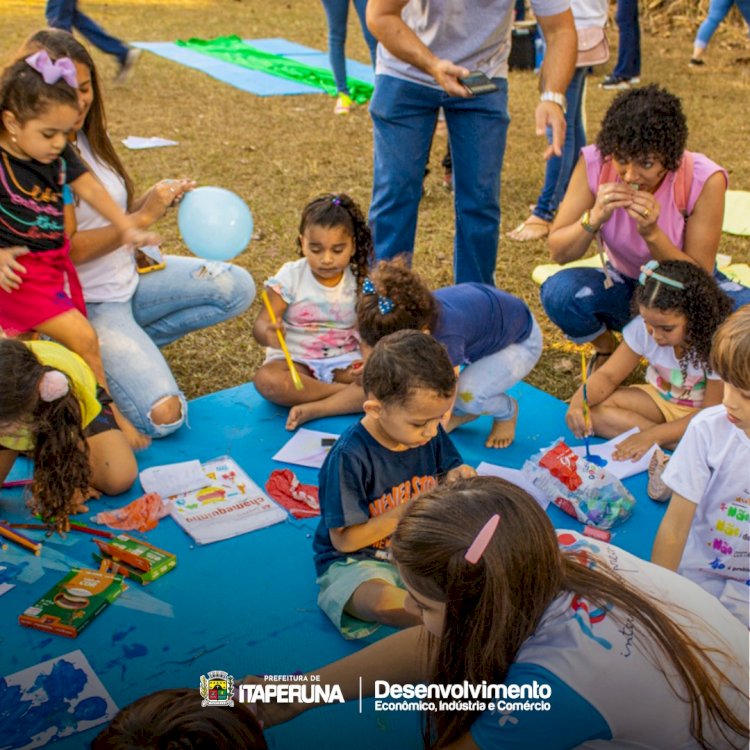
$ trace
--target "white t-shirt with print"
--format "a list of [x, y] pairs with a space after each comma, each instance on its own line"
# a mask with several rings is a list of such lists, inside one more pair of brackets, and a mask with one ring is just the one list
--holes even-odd
[[[471, 727], [471, 735], [481, 750], [567, 750], [574, 748], [589, 750], [699, 750], [699, 745], [690, 733], [690, 707], [681, 697], [685, 692], [670, 660], [656, 648], [640, 622], [617, 607], [601, 606], [583, 596], [565, 592], [552, 601], [532, 634], [522, 645], [504, 679], [505, 685], [550, 685], [549, 708], [532, 704], [528, 711], [520, 700], [500, 703], [482, 713]], [[571, 531], [557, 530], [561, 550], [590, 567], [609, 567], [664, 611], [700, 645], [719, 673], [746, 690], [748, 669], [748, 631], [708, 593], [689, 580], [612, 545], [593, 540]], [[738, 717], [746, 717], [747, 702], [740, 692], [723, 682], [720, 693]], [[711, 726], [705, 726], [706, 738], [717, 747], [730, 747]], [[742, 739], [733, 736], [735, 746], [741, 747]]]
[[636, 353], [645, 358], [648, 362], [646, 381], [657, 389], [665, 400], [683, 407], [700, 408], [703, 403], [707, 379], [718, 380], [718, 376], [710, 370], [696, 367], [692, 364], [688, 364], [686, 377], [681, 373], [680, 364], [672, 346], [659, 346], [647, 330], [643, 318], [639, 315], [626, 325], [622, 332], [624, 342]]
[[[346, 268], [340, 282], [334, 287], [325, 286], [315, 279], [306, 258], [284, 264], [277, 274], [266, 281], [265, 286], [279, 295], [288, 305], [283, 316], [286, 344], [293, 359], [297, 361], [326, 359], [336, 357], [359, 350], [359, 341], [356, 329], [356, 280], [350, 268]], [[266, 360], [283, 357], [283, 353], [278, 349], [268, 346]]]
[[663, 480], [672, 490], [697, 506], [678, 572], [695, 581], [726, 604], [747, 626], [750, 606], [750, 466], [750, 437], [730, 422], [722, 405], [707, 409], [694, 417], [664, 471]]

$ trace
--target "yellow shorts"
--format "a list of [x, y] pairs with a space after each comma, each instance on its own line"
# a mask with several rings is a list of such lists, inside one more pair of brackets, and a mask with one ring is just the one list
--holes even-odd
[[657, 407], [664, 417], [665, 422], [671, 422], [698, 411], [695, 407], [690, 407], [677, 404], [664, 399], [658, 390], [652, 384], [636, 384], [631, 386], [645, 391], [655, 403]]

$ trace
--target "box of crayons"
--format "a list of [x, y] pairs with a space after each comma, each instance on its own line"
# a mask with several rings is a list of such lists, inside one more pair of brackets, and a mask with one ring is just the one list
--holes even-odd
[[34, 604], [26, 609], [19, 617], [19, 624], [72, 638], [77, 637], [99, 613], [127, 588], [122, 576], [92, 569], [73, 568], [68, 574]]
[[112, 569], [117, 573], [125, 576], [145, 585], [167, 573], [176, 566], [176, 555], [153, 546], [142, 540], [137, 539], [125, 534], [120, 534], [109, 540], [94, 539], [99, 551], [93, 553], [94, 559], [100, 562], [105, 561], [113, 563]]

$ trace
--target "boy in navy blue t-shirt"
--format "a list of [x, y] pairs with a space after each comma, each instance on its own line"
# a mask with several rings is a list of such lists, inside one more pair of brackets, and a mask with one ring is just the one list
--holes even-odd
[[447, 480], [476, 473], [460, 457], [440, 421], [452, 409], [457, 379], [445, 349], [429, 335], [411, 330], [388, 335], [377, 344], [367, 362], [363, 377], [365, 416], [340, 436], [319, 473], [321, 520], [314, 539], [315, 564], [320, 588], [318, 604], [347, 638], [361, 638], [375, 631], [382, 623], [401, 628], [419, 624], [420, 619], [403, 608], [407, 594], [395, 567], [389, 562], [389, 542], [408, 501], [443, 478]]

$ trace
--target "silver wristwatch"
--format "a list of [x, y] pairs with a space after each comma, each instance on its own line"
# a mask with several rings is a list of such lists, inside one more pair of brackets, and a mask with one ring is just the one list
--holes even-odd
[[545, 102], [547, 101], [552, 102], [560, 106], [565, 115], [567, 111], [567, 100], [564, 94], [551, 91], [544, 91], [540, 96], [540, 101]]

